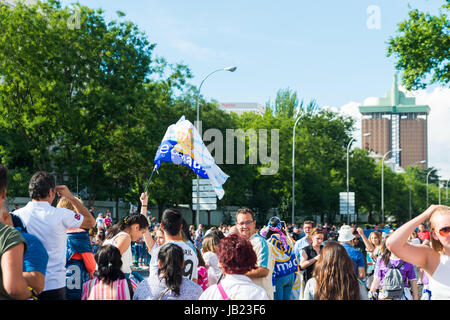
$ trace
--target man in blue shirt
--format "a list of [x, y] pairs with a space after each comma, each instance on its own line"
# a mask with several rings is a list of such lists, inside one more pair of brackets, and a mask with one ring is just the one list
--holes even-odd
[[314, 222], [312, 221], [306, 220], [308, 221], [304, 221], [302, 230], [305, 235], [306, 236], [304, 236], [298, 240], [296, 242], [294, 246], [294, 253], [298, 261], [298, 265], [300, 265], [301, 261], [301, 251], [312, 243], [311, 233], [312, 233], [314, 226]]
[[352, 259], [355, 270], [355, 272], [359, 279], [365, 279], [365, 263], [364, 258], [362, 253], [354, 248], [353, 249], [355, 236], [353, 233], [349, 225], [343, 225], [339, 231], [339, 236], [338, 240], [341, 244], [346, 250], [351, 259]]

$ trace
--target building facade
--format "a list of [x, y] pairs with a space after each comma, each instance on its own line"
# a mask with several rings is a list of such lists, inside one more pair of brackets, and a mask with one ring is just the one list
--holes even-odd
[[[360, 106], [359, 110], [362, 115], [362, 147], [383, 156], [390, 151], [393, 150], [385, 159], [392, 159], [396, 164], [404, 169], [411, 165], [416, 165], [423, 169], [428, 168], [428, 148], [427, 129], [428, 117], [430, 110], [429, 106], [425, 105], [416, 105], [414, 97], [406, 97], [404, 93], [398, 90], [397, 77], [395, 74], [393, 87], [384, 98], [377, 98], [376, 105], [366, 106]], [[371, 136], [364, 136], [365, 133], [371, 133]], [[399, 153], [394, 150], [401, 150]]]
[[264, 114], [266, 109], [265, 107], [257, 103], [219, 103], [219, 108], [224, 111], [228, 113], [232, 113], [230, 112], [236, 113], [239, 115], [241, 115], [248, 112], [254, 112], [260, 115]]

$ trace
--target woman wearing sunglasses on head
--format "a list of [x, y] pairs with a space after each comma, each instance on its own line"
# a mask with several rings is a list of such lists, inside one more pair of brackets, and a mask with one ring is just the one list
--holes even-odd
[[[432, 205], [420, 215], [403, 225], [392, 234], [386, 241], [386, 246], [399, 258], [412, 264], [420, 267], [426, 272], [429, 279], [429, 285], [432, 300], [450, 300], [450, 207], [441, 205]], [[410, 234], [422, 223], [429, 219], [431, 226], [430, 234], [431, 240], [431, 247], [420, 245], [409, 244], [407, 241]]]

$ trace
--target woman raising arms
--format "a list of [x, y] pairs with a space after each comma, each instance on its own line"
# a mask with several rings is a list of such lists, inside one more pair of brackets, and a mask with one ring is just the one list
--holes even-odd
[[[386, 245], [397, 257], [421, 268], [426, 272], [429, 277], [429, 284], [432, 300], [441, 299], [450, 299], [450, 207], [439, 205], [432, 205], [420, 215], [403, 225], [392, 234], [386, 241]], [[431, 242], [431, 248], [427, 246], [409, 244], [407, 240], [411, 233], [421, 224], [429, 219], [431, 226], [431, 230], [430, 234]]]

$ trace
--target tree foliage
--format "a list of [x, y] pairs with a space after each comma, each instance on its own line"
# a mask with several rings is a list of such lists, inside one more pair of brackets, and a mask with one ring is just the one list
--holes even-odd
[[430, 14], [414, 9], [409, 12], [409, 19], [398, 24], [397, 36], [389, 38], [388, 45], [388, 56], [392, 55], [397, 59], [396, 68], [404, 73], [402, 77], [404, 86], [409, 90], [414, 89], [423, 89], [429, 84], [438, 83], [445, 86], [449, 84], [450, 80], [450, 21], [448, 16], [450, 8], [450, 0], [446, 0], [446, 3], [441, 7], [439, 15], [434, 16]]

